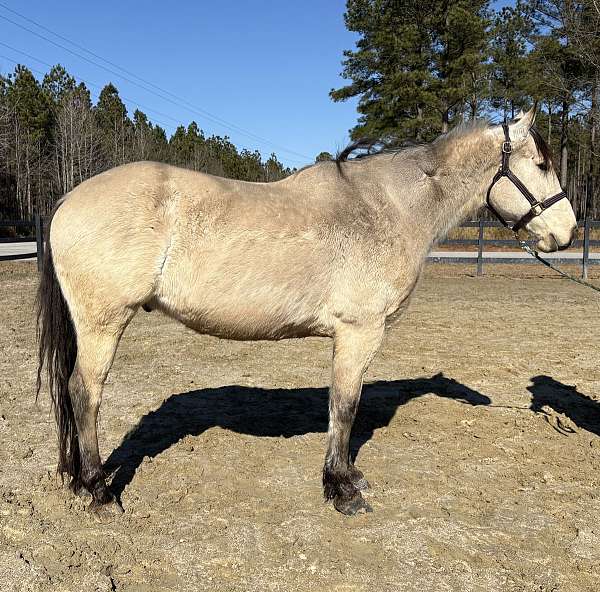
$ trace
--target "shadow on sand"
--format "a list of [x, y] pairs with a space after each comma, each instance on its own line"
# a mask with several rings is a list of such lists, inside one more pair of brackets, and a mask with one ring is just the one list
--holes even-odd
[[[145, 457], [155, 457], [187, 435], [197, 436], [209, 428], [217, 426], [243, 434], [273, 437], [289, 437], [314, 432], [326, 432], [328, 417], [328, 388], [264, 389], [233, 385], [170, 395], [158, 409], [145, 415], [127, 435], [106, 461], [105, 468], [108, 473], [114, 472], [111, 488], [117, 496], [121, 495]], [[488, 397], [440, 373], [430, 378], [377, 382], [365, 385], [351, 444], [353, 458], [363, 444], [371, 438], [375, 430], [388, 425], [399, 406], [414, 398], [430, 393], [472, 405], [489, 405], [491, 401]]]
[[600, 404], [588, 396], [578, 391], [576, 387], [565, 384], [545, 375], [540, 375], [532, 378], [532, 384], [527, 388], [532, 394], [531, 410], [537, 413], [544, 413], [544, 407], [549, 407], [555, 411], [570, 418], [575, 425], [597, 435], [600, 435]]

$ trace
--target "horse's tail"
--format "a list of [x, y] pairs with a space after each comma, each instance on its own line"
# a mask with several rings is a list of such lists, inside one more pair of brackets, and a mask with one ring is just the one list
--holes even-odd
[[[44, 256], [42, 273], [37, 295], [37, 317], [38, 363], [36, 394], [36, 400], [39, 395], [45, 367], [50, 395], [58, 430], [59, 452], [58, 472], [62, 475], [66, 472], [71, 478], [80, 474], [80, 459], [74, 413], [68, 387], [70, 377], [73, 371], [77, 355], [77, 345], [75, 329], [70, 313], [55, 271], [50, 240], [48, 239]], [[54, 211], [48, 226], [49, 238], [51, 221], [58, 207]]]

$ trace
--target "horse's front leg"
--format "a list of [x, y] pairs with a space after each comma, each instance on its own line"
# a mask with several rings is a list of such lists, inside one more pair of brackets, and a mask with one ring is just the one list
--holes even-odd
[[367, 326], [345, 325], [336, 332], [334, 343], [332, 382], [329, 399], [329, 415], [328, 446], [323, 473], [324, 494], [327, 500], [332, 500], [335, 508], [344, 514], [352, 515], [360, 511], [370, 511], [370, 507], [362, 497], [360, 490], [367, 488], [367, 483], [360, 471], [354, 467], [350, 460], [350, 437], [360, 398], [364, 373], [381, 343], [384, 328], [383, 323]]

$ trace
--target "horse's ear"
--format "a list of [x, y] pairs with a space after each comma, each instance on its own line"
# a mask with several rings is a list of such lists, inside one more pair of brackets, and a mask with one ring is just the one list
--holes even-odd
[[535, 121], [537, 105], [534, 105], [529, 111], [523, 114], [519, 118], [509, 125], [510, 135], [511, 139], [515, 142], [523, 140], [528, 136], [529, 132]]

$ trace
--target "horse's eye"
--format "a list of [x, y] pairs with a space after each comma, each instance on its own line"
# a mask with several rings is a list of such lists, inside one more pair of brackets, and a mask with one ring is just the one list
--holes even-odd
[[545, 172], [549, 171], [548, 170], [548, 165], [544, 162], [540, 163], [538, 163], [537, 166], [539, 169]]

